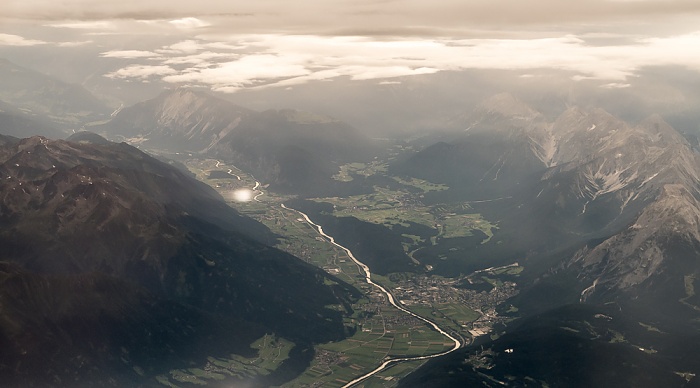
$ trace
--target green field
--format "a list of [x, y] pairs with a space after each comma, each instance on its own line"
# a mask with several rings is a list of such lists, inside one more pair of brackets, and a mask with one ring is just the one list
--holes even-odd
[[[435, 229], [437, 234], [433, 244], [440, 238], [455, 238], [472, 236], [474, 231], [480, 231], [488, 237], [482, 243], [490, 241], [497, 226], [486, 220], [479, 213], [456, 213], [443, 206], [425, 206], [417, 202], [404, 192], [375, 187], [374, 193], [341, 198], [337, 197], [318, 198], [313, 200], [322, 203], [330, 203], [334, 205], [333, 215], [339, 217], [354, 217], [367, 222], [384, 225], [390, 228], [399, 225], [407, 227], [412, 223], [419, 224]], [[411, 237], [414, 243], [405, 246], [407, 253], [423, 242], [419, 235]]]
[[392, 176], [392, 180], [393, 179], [405, 186], [411, 186], [419, 189], [424, 192], [437, 191], [441, 191], [448, 190], [449, 186], [442, 184], [434, 183], [421, 179], [410, 177], [400, 177]]
[[407, 362], [396, 364], [385, 370], [373, 376], [362, 383], [362, 386], [366, 388], [383, 388], [394, 387], [397, 385], [400, 378], [406, 375], [423, 365], [427, 361], [414, 361], [412, 362]]
[[358, 329], [357, 333], [344, 341], [319, 345], [317, 349], [327, 358], [335, 359], [336, 363], [331, 363], [315, 360], [311, 367], [301, 376], [291, 382], [286, 386], [304, 386], [324, 382], [323, 386], [334, 387], [340, 386], [375, 367], [388, 357], [419, 356], [441, 352], [452, 346], [442, 335], [430, 329], [419, 320], [409, 318], [403, 313], [390, 306], [385, 306], [377, 313], [366, 318], [355, 317]]
[[[356, 329], [354, 335], [342, 341], [316, 345], [316, 354], [309, 368], [300, 376], [284, 385], [292, 387], [311, 386], [338, 387], [373, 369], [388, 357], [422, 356], [441, 352], [453, 347], [452, 342], [417, 319], [389, 305], [385, 296], [372, 286], [367, 284], [360, 269], [343, 250], [330, 244], [296, 212], [279, 206], [289, 198], [265, 191], [257, 200], [236, 203], [231, 194], [235, 190], [254, 187], [255, 179], [230, 165], [219, 164], [214, 160], [197, 160], [187, 164], [198, 177], [219, 191], [232, 207], [264, 224], [280, 237], [276, 246], [318, 267], [361, 290], [365, 297], [352, 306], [354, 314], [345, 318], [345, 326]], [[316, 201], [335, 204], [334, 216], [353, 216], [366, 221], [388, 226], [418, 224], [437, 230], [432, 243], [439, 243], [439, 239], [468, 236], [481, 229], [489, 239], [496, 227], [474, 212], [468, 204], [425, 206], [416, 200], [415, 189], [426, 191], [447, 190], [446, 186], [415, 179], [394, 179], [397, 183], [413, 190], [391, 190], [375, 186], [375, 193], [345, 198], [321, 198]], [[164, 385], [186, 382], [194, 384], [205, 383], [229, 376], [251, 376], [269, 374], [286, 358], [293, 343], [267, 335], [253, 345], [259, 347], [259, 357], [252, 359], [232, 356], [228, 359], [211, 359], [205, 367], [173, 371], [170, 376], [159, 376]], [[444, 326], [468, 336], [462, 325], [478, 318], [478, 313], [458, 303], [438, 303], [425, 306], [413, 304], [410, 309]], [[398, 379], [420, 365], [422, 361], [395, 365], [367, 381], [364, 386], [386, 387], [395, 385]], [[386, 173], [386, 165], [381, 163], [361, 164], [345, 165], [335, 179], [350, 180], [354, 176]], [[431, 242], [420, 236], [406, 234], [406, 253]], [[230, 169], [241, 178], [208, 179], [210, 171], [226, 171]], [[373, 280], [390, 289], [395, 289], [398, 285], [389, 278], [372, 274]]]
[[250, 345], [259, 352], [256, 357], [249, 358], [233, 354], [226, 358], [208, 357], [206, 364], [198, 367], [171, 370], [168, 375], [159, 375], [156, 379], [161, 385], [175, 387], [182, 383], [205, 386], [229, 378], [235, 378], [239, 379], [267, 375], [274, 371], [288, 358], [290, 350], [295, 346], [293, 342], [271, 335], [265, 335]]
[[382, 172], [386, 172], [388, 167], [385, 163], [379, 162], [374, 162], [370, 163], [353, 163], [342, 165], [339, 172], [333, 176], [333, 179], [346, 182], [354, 180], [353, 175], [370, 176]]

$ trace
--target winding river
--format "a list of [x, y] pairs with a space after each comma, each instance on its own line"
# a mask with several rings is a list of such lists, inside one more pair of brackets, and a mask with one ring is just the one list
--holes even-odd
[[385, 360], [383, 363], [373, 370], [345, 384], [343, 388], [351, 387], [388, 368], [391, 364], [408, 361], [423, 360], [440, 357], [453, 352], [460, 348], [462, 344], [458, 339], [448, 333], [431, 320], [410, 311], [397, 302], [392, 293], [381, 285], [374, 282], [371, 277], [371, 273], [369, 267], [357, 259], [349, 249], [337, 243], [333, 237], [325, 233], [322, 227], [311, 220], [308, 215], [298, 210], [290, 208], [282, 204], [282, 208], [293, 211], [301, 215], [308, 224], [315, 228], [319, 234], [329, 240], [330, 243], [344, 251], [363, 272], [367, 283], [375, 287], [385, 294], [390, 304], [401, 311], [414, 317], [424, 322], [443, 335], [450, 339], [455, 344], [451, 349], [435, 354], [423, 356], [393, 358]]

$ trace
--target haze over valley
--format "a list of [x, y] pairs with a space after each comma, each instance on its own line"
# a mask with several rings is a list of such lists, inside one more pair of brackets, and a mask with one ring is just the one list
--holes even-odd
[[545, 0], [518, 2], [382, 1], [220, 3], [215, 1], [98, 3], [76, 0], [58, 3], [10, 0], [0, 8], [0, 386], [293, 387], [609, 386], [690, 387], [700, 384], [700, 299], [700, 56], [699, 5], [685, 0], [598, 0], [577, 5]]

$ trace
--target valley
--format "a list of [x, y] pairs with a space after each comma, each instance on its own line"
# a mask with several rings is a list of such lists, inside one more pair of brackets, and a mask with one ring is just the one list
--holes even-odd
[[[122, 347], [139, 355], [119, 361], [87, 353], [96, 371], [117, 367], [120, 381], [144, 380], [146, 386], [217, 386], [223, 382], [292, 387], [394, 387], [423, 385], [426, 381], [531, 382], [569, 381], [572, 371], [540, 371], [530, 363], [560, 354], [550, 348], [561, 341], [582, 347], [584, 356], [599, 359], [604, 352], [621, 355], [621, 385], [638, 380], [632, 370], [666, 359], [685, 361], [646, 369], [648, 381], [693, 380], [696, 359], [668, 344], [694, 341], [686, 336], [695, 329], [677, 326], [674, 317], [696, 315], [696, 274], [690, 258], [698, 248], [698, 163], [689, 143], [660, 118], [653, 116], [633, 126], [597, 109], [569, 109], [550, 121], [511, 96], [501, 94], [485, 101], [468, 117], [469, 131], [453, 133], [450, 141], [415, 140], [424, 144], [368, 139], [341, 122], [291, 110], [256, 113], [200, 93], [179, 89], [117, 112], [113, 119], [93, 128], [113, 131], [153, 154], [155, 158], [126, 143], [113, 143], [92, 132], [76, 132], [67, 140], [2, 138], [3, 199], [0, 217], [5, 226], [0, 235], [24, 266], [66, 275], [96, 268], [110, 280], [98, 279], [93, 287], [109, 281], [131, 290], [121, 303], [132, 305], [141, 293], [157, 303], [177, 306], [158, 313], [172, 319], [167, 326], [153, 321], [158, 317], [145, 308], [134, 316], [152, 330], [183, 334], [182, 344], [195, 344], [196, 351], [176, 353], [168, 347]], [[121, 328], [125, 318], [118, 308], [109, 312], [114, 324], [98, 327], [104, 337]], [[305, 145], [319, 131], [349, 131], [344, 140], [327, 137]], [[178, 354], [166, 363], [155, 362], [151, 351]], [[87, 253], [74, 238], [85, 235], [91, 242]], [[68, 378], [51, 369], [41, 380]], [[19, 304], [10, 317], [27, 314]], [[274, 135], [280, 126], [289, 132], [283, 138]], [[9, 279], [35, 276], [20, 271]], [[364, 147], [373, 153], [351, 155]], [[528, 327], [540, 331], [531, 340]], [[572, 150], [571, 140], [585, 145]], [[447, 377], [434, 375], [446, 367]], [[127, 287], [124, 278], [138, 283]], [[109, 238], [118, 233], [120, 244]], [[21, 217], [29, 209], [42, 209]]]
[[[446, 354], [472, 341], [474, 337], [490, 333], [494, 324], [504, 323], [509, 319], [496, 313], [496, 306], [518, 293], [513, 276], [523, 270], [518, 266], [502, 269], [492, 268], [456, 279], [430, 275], [430, 265], [411, 264], [420, 268], [422, 273], [413, 272], [380, 274], [370, 273], [370, 269], [355, 258], [349, 250], [336, 242], [306, 215], [285, 205], [292, 197], [257, 189], [259, 184], [252, 176], [237, 168], [217, 160], [183, 159], [184, 163], [202, 180], [218, 190], [231, 206], [265, 224], [281, 237], [277, 247], [297, 256], [361, 290], [366, 297], [353, 306], [354, 315], [346, 317], [346, 324], [355, 329], [356, 334], [343, 341], [318, 345], [315, 356], [306, 372], [284, 386], [342, 387], [359, 384], [358, 378], [366, 371], [362, 386], [395, 387], [400, 378], [418, 365], [402, 366], [403, 363], [419, 365], [436, 355]], [[335, 209], [352, 205], [358, 211], [349, 213], [366, 221], [389, 226], [416, 223], [431, 229], [433, 236], [406, 236], [402, 246], [407, 256], [425, 244], [436, 246], [442, 238], [451, 238], [446, 229], [453, 224], [460, 234], [471, 235], [470, 229], [490, 232], [492, 225], [482, 220], [479, 215], [466, 213], [471, 208], [466, 204], [457, 206], [463, 214], [447, 213], [448, 207], [444, 205], [429, 207], [421, 204], [420, 197], [425, 191], [447, 188], [420, 180], [407, 181], [394, 179], [402, 184], [401, 188], [391, 190], [377, 186], [374, 193], [356, 197], [314, 199], [320, 203], [333, 203]], [[255, 196], [242, 201], [236, 199], [235, 193], [246, 188], [252, 190]], [[376, 165], [362, 168], [367, 177], [385, 172]], [[446, 333], [441, 334], [426, 324], [425, 319], [435, 322]], [[347, 217], [346, 213], [340, 210], [333, 217]], [[402, 360], [399, 365], [387, 360]], [[356, 164], [344, 170], [358, 169]], [[460, 220], [451, 222], [450, 216]]]
[[596, 387], [700, 388], [700, 55], [700, 1], [684, 0], [566, 2], [382, 1], [341, 2], [103, 1], [3, 1], [0, 27], [0, 388], [165, 387], [307, 388]]
[[[664, 357], [678, 357], [675, 350], [656, 350], [688, 331], [659, 323], [661, 339], [637, 328], [663, 319], [663, 315], [635, 302], [635, 295], [645, 295], [646, 279], [666, 279], [653, 270], [661, 264], [675, 278], [661, 287], [683, 306], [691, 306], [693, 276], [682, 260], [693, 255], [698, 191], [692, 178], [697, 175], [697, 160], [683, 138], [658, 117], [653, 116], [633, 126], [599, 109], [569, 109], [551, 122], [510, 95], [499, 95], [474, 108], [469, 131], [455, 134], [450, 143], [436, 143], [417, 150], [405, 144], [384, 144], [385, 152], [372, 160], [337, 164], [336, 173], [319, 179], [316, 194], [307, 187], [296, 193], [276, 184], [264, 184], [226, 159], [180, 159], [199, 179], [216, 188], [233, 208], [267, 225], [278, 237], [277, 246], [360, 290], [364, 297], [352, 306], [353, 314], [344, 316], [344, 324], [353, 334], [341, 342], [317, 344], [308, 368], [286, 386], [399, 386], [429, 382], [442, 365], [461, 370], [450, 363], [457, 358], [501, 360], [504, 349], [511, 355], [524, 334], [518, 330], [540, 314], [551, 312], [551, 324], [570, 331], [560, 338], [575, 342], [589, 337], [591, 358], [612, 345], [612, 352], [627, 353], [630, 345], [646, 354], [632, 365], [642, 365]], [[501, 383], [508, 379], [542, 381], [570, 377], [566, 370], [555, 374], [498, 375], [503, 362], [473, 362], [455, 376], [455, 383], [475, 372], [475, 380]], [[617, 326], [618, 313], [604, 309], [591, 315], [610, 317], [615, 324], [598, 319], [596, 329], [580, 330], [592, 324], [586, 313], [589, 304], [593, 311], [607, 301], [633, 314], [636, 326]], [[543, 328], [542, 340], [527, 345], [530, 350], [549, 343], [559, 335]], [[556, 312], [579, 303], [586, 305], [578, 318]], [[669, 379], [668, 368], [649, 369], [648, 379]], [[632, 256], [641, 261], [639, 268], [624, 258]], [[636, 377], [626, 372], [620, 381], [633, 381]], [[572, 150], [570, 141], [580, 141], [584, 145]], [[651, 219], [667, 221], [652, 228]], [[431, 330], [425, 319], [435, 323], [437, 331]], [[243, 190], [251, 193], [244, 198], [235, 194]], [[674, 234], [677, 248], [666, 239]], [[446, 339], [452, 337], [456, 345], [452, 349]], [[530, 360], [517, 358], [523, 366]]]

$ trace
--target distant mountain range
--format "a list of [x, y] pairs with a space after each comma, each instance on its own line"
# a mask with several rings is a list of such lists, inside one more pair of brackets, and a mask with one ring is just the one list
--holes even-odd
[[61, 138], [66, 136], [66, 133], [57, 125], [45, 117], [38, 115], [32, 115], [25, 111], [19, 109], [7, 103], [0, 101], [0, 134], [21, 138], [36, 135], [40, 135], [55, 138]]
[[222, 159], [250, 172], [259, 180], [279, 191], [312, 194], [336, 182], [329, 178], [338, 172], [338, 165], [350, 162], [370, 160], [383, 151], [371, 140], [355, 128], [338, 120], [313, 113], [287, 109], [256, 112], [203, 92], [182, 88], [167, 91], [152, 99], [112, 111], [88, 91], [77, 85], [73, 85], [0, 59], [0, 133], [21, 138], [37, 134], [60, 139], [84, 127], [115, 140], [124, 140], [132, 144], [163, 151], [182, 152], [194, 152], [204, 156]]
[[[569, 108], [552, 122], [510, 95], [498, 95], [477, 106], [472, 113], [464, 117], [465, 130], [449, 143], [439, 143], [428, 147], [392, 168], [396, 172], [449, 183], [453, 192], [440, 195], [474, 200], [504, 197], [516, 208], [503, 215], [505, 224], [526, 223], [542, 237], [537, 238], [528, 232], [529, 249], [558, 248], [556, 244], [582, 242], [588, 239], [608, 238], [619, 233], [630, 235], [623, 241], [648, 241], [651, 236], [666, 230], [666, 234], [685, 236], [690, 242], [699, 238], [696, 218], [700, 216], [697, 200], [700, 196], [700, 160], [688, 140], [656, 115], [632, 126], [600, 109]], [[640, 283], [657, 272], [649, 268], [636, 280], [617, 283], [624, 288]], [[575, 259], [591, 271], [594, 260], [591, 252]], [[651, 234], [636, 240], [629, 237], [640, 233]], [[609, 266], [598, 271], [614, 271]], [[599, 290], [605, 286], [599, 281]]]
[[[51, 126], [61, 130], [77, 130], [85, 123], [102, 119], [108, 116], [110, 109], [101, 101], [80, 85], [70, 84], [38, 72], [17, 65], [7, 60], [0, 58], [0, 101], [10, 105], [16, 110], [21, 112], [28, 119], [51, 124]], [[42, 133], [39, 127], [36, 131], [24, 133], [24, 137]], [[7, 129], [13, 128], [17, 130], [14, 126], [3, 125]], [[2, 117], [0, 117], [0, 126], [2, 123]], [[4, 111], [5, 107], [0, 107]]]
[[265, 244], [275, 238], [265, 227], [233, 210], [208, 186], [126, 144], [115, 144], [95, 136], [80, 135], [74, 141], [50, 140], [39, 136], [21, 140], [0, 135], [0, 245], [4, 248], [0, 270], [0, 302], [0, 375], [5, 385], [119, 385], [148, 384], [149, 378], [189, 362], [203, 362], [207, 356], [251, 353], [247, 345], [267, 332], [277, 333], [303, 347], [313, 342], [338, 339], [347, 334], [339, 311], [328, 306], [347, 308], [357, 292], [318, 269]]
[[[275, 191], [311, 197], [340, 196], [347, 191], [395, 185], [394, 177], [415, 177], [450, 187], [409, 197], [423, 205], [448, 204], [472, 211], [495, 225], [492, 238], [476, 236], [436, 240], [411, 255], [421, 266], [408, 265], [402, 242], [410, 228], [374, 225], [350, 217], [334, 219], [331, 205], [299, 201], [343, 243], [364, 256], [374, 272], [384, 275], [430, 266], [432, 273], [450, 277], [517, 261], [524, 269], [518, 278], [519, 293], [497, 312], [515, 320], [447, 357], [432, 360], [399, 386], [462, 386], [465, 382], [487, 386], [697, 386], [700, 369], [700, 293], [700, 148], [697, 136], [678, 132], [657, 114], [633, 124], [597, 107], [565, 106], [564, 99], [545, 113], [504, 92], [450, 119], [427, 120], [451, 128], [426, 147], [428, 135], [391, 160], [388, 173], [342, 182], [331, 179], [343, 163], [371, 161], [386, 150], [348, 124], [320, 115], [294, 110], [253, 111], [202, 92], [181, 88], [109, 114], [109, 109], [83, 89], [0, 60], [0, 272], [0, 378], [9, 385], [129, 385], [216, 354], [250, 354], [249, 343], [270, 331], [296, 342], [297, 350], [348, 335], [341, 314], [358, 295], [355, 290], [323, 272], [271, 247], [277, 237], [265, 227], [230, 208], [214, 190], [185, 173], [138, 150], [134, 146], [218, 159], [241, 168]], [[115, 144], [93, 133], [79, 132], [64, 141], [26, 135], [60, 137], [87, 124], [87, 128], [129, 143]], [[433, 232], [429, 225], [415, 233]]]
[[175, 151], [197, 152], [227, 161], [254, 174], [257, 179], [273, 185], [277, 190], [290, 190], [299, 192], [314, 186], [327, 185], [340, 164], [345, 162], [367, 160], [378, 151], [371, 141], [354, 128], [337, 120], [311, 113], [292, 110], [273, 110], [262, 112], [251, 111], [205, 93], [181, 88], [165, 92], [156, 98], [122, 109], [110, 122], [90, 129], [111, 136], [118, 137], [150, 147]]

